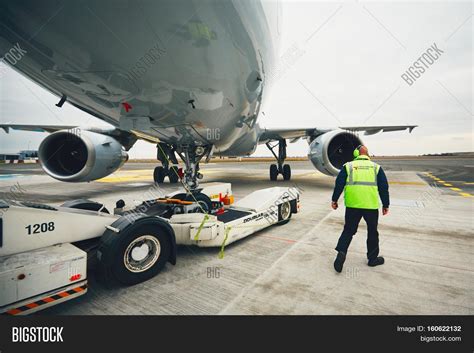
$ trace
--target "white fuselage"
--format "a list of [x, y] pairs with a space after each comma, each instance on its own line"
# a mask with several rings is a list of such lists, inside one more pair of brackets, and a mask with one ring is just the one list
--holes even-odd
[[172, 144], [214, 144], [216, 154], [229, 155], [243, 155], [252, 153], [257, 145], [259, 130], [256, 122], [263, 99], [267, 92], [278, 43], [280, 19], [278, 2], [264, 2], [248, 0], [224, 0], [212, 2], [193, 0], [131, 2], [127, 1], [95, 1], [67, 2], [59, 9], [55, 1], [3, 1], [0, 7], [0, 53], [4, 53], [17, 43], [27, 51], [26, 56], [13, 67], [58, 96], [67, 96], [67, 101], [81, 109], [119, 128], [136, 131]]

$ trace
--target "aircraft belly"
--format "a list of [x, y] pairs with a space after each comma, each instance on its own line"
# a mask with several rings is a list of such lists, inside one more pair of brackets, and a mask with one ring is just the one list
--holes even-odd
[[50, 1], [4, 1], [0, 6], [0, 54], [5, 53], [17, 42], [28, 53], [15, 64], [15, 68], [59, 96], [66, 95], [72, 104], [118, 127], [139, 126], [139, 130], [170, 143], [213, 143], [222, 151], [235, 149], [237, 143], [244, 147], [242, 136], [254, 128], [266, 86], [266, 73], [272, 65], [274, 45], [261, 3], [256, 1], [240, 2], [227, 1], [205, 2], [196, 0], [131, 2], [125, 1], [95, 1], [67, 2], [63, 5]]

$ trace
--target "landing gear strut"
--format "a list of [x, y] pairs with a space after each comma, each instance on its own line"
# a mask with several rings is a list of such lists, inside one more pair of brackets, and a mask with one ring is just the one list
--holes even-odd
[[[175, 153], [174, 147], [165, 143], [157, 143], [157, 158], [162, 164], [162, 166], [157, 166], [154, 171], [154, 179], [155, 183], [162, 183], [167, 175], [171, 183], [177, 183], [179, 179], [178, 168], [178, 162]], [[170, 168], [170, 161], [173, 164]]]
[[[198, 180], [203, 177], [199, 170], [199, 163], [203, 157], [207, 156], [208, 159], [212, 153], [212, 145], [203, 146], [189, 145], [180, 145], [176, 146], [164, 143], [158, 143], [157, 147], [158, 151], [157, 156], [162, 165], [155, 168], [154, 175], [154, 179], [156, 183], [162, 183], [167, 175], [171, 183], [176, 183], [180, 178], [180, 174], [182, 175], [182, 180], [185, 187], [188, 191], [196, 190], [199, 184]], [[183, 169], [183, 173], [180, 173], [177, 167], [178, 162], [176, 157], [176, 153], [184, 161], [185, 165]], [[171, 162], [173, 166], [169, 167]]]
[[[272, 145], [270, 142], [267, 142], [266, 145], [272, 153], [277, 160], [277, 164], [270, 165], [270, 180], [274, 181], [277, 180], [278, 174], [282, 174], [284, 180], [291, 180], [291, 169], [290, 165], [284, 163], [286, 157], [286, 148], [287, 144], [285, 139], [280, 139], [277, 143]], [[274, 152], [274, 148], [278, 145], [278, 155]]]
[[191, 191], [196, 189], [199, 185], [199, 179], [202, 179], [203, 175], [199, 171], [199, 163], [204, 156], [207, 156], [208, 160], [210, 158], [212, 150], [212, 145], [204, 146], [186, 145], [178, 146], [176, 151], [185, 164], [183, 181], [187, 189]]

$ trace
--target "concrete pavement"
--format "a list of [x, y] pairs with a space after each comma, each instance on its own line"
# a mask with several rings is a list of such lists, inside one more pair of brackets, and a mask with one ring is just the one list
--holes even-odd
[[[334, 179], [320, 174], [307, 162], [291, 162], [294, 174], [290, 182], [277, 181], [277, 185], [297, 185], [302, 191], [302, 209], [288, 224], [269, 228], [227, 247], [224, 259], [218, 259], [219, 249], [204, 249], [192, 247], [179, 247], [177, 266], [168, 265], [156, 278], [132, 287], [107, 288], [97, 281], [94, 271], [89, 272], [90, 289], [87, 295], [37, 314], [41, 315], [58, 314], [149, 314], [472, 314], [474, 310], [474, 278], [473, 197], [466, 197], [434, 181], [427, 174], [414, 170], [392, 171], [389, 162], [384, 166], [390, 181], [392, 204], [389, 215], [380, 218], [381, 254], [385, 256], [386, 264], [372, 269], [366, 265], [365, 226], [362, 222], [350, 248], [343, 272], [338, 274], [333, 270], [334, 248], [343, 226], [343, 207], [333, 212], [329, 206]], [[23, 191], [15, 197], [58, 205], [67, 199], [85, 197], [104, 202], [111, 209], [119, 197], [128, 202], [141, 200], [152, 192], [165, 193], [176, 188], [168, 183], [156, 189], [151, 180], [152, 164], [130, 165], [103, 180], [89, 183], [71, 184], [58, 182], [44, 175], [34, 165], [28, 174], [21, 171], [24, 166], [4, 174], [0, 165], [0, 190], [2, 197], [9, 196], [13, 185], [19, 185]], [[232, 183], [235, 196], [239, 198], [254, 190], [275, 185], [268, 179], [268, 163], [216, 163], [202, 166], [206, 181], [224, 181]], [[429, 167], [434, 176], [439, 171]]]

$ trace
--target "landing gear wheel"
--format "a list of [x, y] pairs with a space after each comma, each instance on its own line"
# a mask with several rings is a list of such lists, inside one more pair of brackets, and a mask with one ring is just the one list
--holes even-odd
[[202, 193], [198, 193], [190, 194], [181, 193], [181, 194], [174, 195], [173, 198], [179, 199], [179, 200], [196, 202], [201, 206], [200, 208], [202, 213], [209, 213], [212, 209], [212, 202], [210, 198], [206, 195]]
[[156, 166], [154, 170], [154, 175], [153, 175], [155, 183], [161, 184], [164, 180], [166, 172], [163, 166]]
[[278, 206], [278, 225], [283, 225], [289, 222], [290, 219], [292, 214], [292, 208], [290, 202], [289, 203], [288, 201], [283, 203]]
[[290, 165], [286, 164], [284, 165], [283, 166], [283, 176], [284, 180], [290, 180], [291, 178], [291, 169]]
[[171, 251], [171, 236], [169, 227], [165, 226], [162, 221], [148, 218], [137, 221], [123, 230], [118, 234], [108, 230], [104, 234], [101, 239], [101, 243], [98, 251], [99, 257], [99, 265], [106, 276], [106, 280], [115, 280], [126, 285], [133, 285], [150, 279], [156, 275], [163, 268], [170, 257]]
[[278, 170], [278, 168], [276, 164], [272, 164], [271, 166], [270, 164], [270, 180], [272, 181], [276, 181], [279, 173]]
[[179, 167], [173, 166], [169, 168], [168, 177], [170, 181], [170, 183], [177, 183], [179, 179], [178, 168]]

